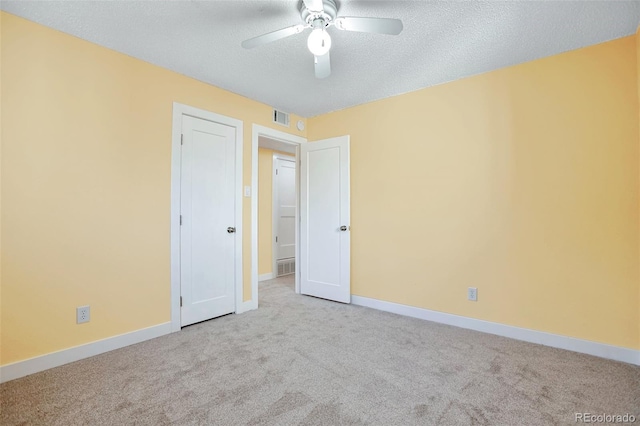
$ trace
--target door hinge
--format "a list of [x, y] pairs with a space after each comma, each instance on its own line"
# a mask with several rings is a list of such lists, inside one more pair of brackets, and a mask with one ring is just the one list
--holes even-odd
[[183, 306], [182, 297], [181, 295], [180, 297], [180, 307], [182, 307]]
[[276, 169], [276, 175], [278, 175], [278, 169]]
[[183, 145], [183, 139], [184, 135], [182, 133], [181, 135], [181, 145]]
[[276, 243], [278, 242], [278, 238], [276, 235], [275, 239]]
[[182, 227], [182, 215], [180, 215], [180, 224]]

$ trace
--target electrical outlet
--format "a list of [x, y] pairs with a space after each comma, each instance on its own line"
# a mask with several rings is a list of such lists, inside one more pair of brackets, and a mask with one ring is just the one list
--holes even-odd
[[90, 321], [90, 306], [82, 306], [76, 308], [77, 318], [77, 324], [85, 323]]
[[477, 288], [471, 287], [469, 287], [468, 290], [468, 300], [471, 301], [477, 301], [477, 292], [478, 292]]

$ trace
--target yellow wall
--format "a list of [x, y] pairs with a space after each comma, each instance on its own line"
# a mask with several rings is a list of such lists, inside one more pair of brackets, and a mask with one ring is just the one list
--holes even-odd
[[[310, 119], [308, 135], [291, 129], [291, 133], [316, 139], [351, 133], [352, 149], [352, 286], [354, 294], [632, 348], [640, 348], [639, 153], [640, 35], [618, 40]], [[0, 361], [1, 365], [169, 321], [169, 234], [171, 119], [174, 101], [244, 120], [244, 185], [250, 185], [251, 123], [271, 126], [271, 107], [4, 13], [0, 13], [1, 149], [0, 319], [2, 326]], [[245, 300], [250, 298], [250, 198], [243, 202]], [[75, 325], [75, 306], [91, 304], [93, 321], [81, 326]], [[466, 302], [466, 287], [479, 287], [479, 302]]]
[[258, 275], [273, 273], [273, 255], [272, 251], [273, 245], [273, 172], [273, 155], [278, 154], [288, 156], [292, 156], [292, 154], [287, 153], [264, 148], [259, 148], [258, 171], [258, 185], [259, 189], [258, 212]]
[[[636, 35], [636, 46], [637, 68], [637, 77], [638, 99], [640, 105], [640, 28], [639, 26]], [[639, 282], [638, 291], [638, 305], [640, 311], [640, 284]], [[640, 342], [640, 316], [638, 319], [638, 331], [639, 335], [638, 339]], [[639, 111], [638, 118], [640, 124], [640, 107], [638, 113]], [[640, 125], [639, 127], [639, 144], [640, 142]], [[640, 221], [640, 209], [638, 209], [639, 215], [639, 223]]]
[[[2, 292], [2, 232], [1, 234], [2, 226], [1, 214], [2, 210], [1, 204], [2, 192], [1, 190], [2, 186], [2, 159], [1, 155], [2, 149], [2, 136], [4, 132], [2, 124], [2, 112], [1, 108], [2, 104], [0, 101], [0, 365], [2, 365], [2, 352], [1, 348], [2, 342], [2, 300], [1, 296]], [[2, 81], [1, 77], [2, 63], [2, 56], [0, 52], [0, 99], [2, 96]], [[2, 20], [0, 14], [0, 51], [1, 53], [2, 39]]]
[[[631, 348], [640, 348], [639, 329], [639, 118], [635, 37], [620, 39], [309, 119], [308, 138], [314, 140], [345, 134], [351, 134], [352, 294]], [[478, 303], [465, 300], [468, 286], [478, 287]]]
[[273, 268], [272, 265], [272, 236], [272, 188], [273, 150], [261, 148], [259, 148], [258, 159], [258, 189], [259, 193], [258, 204], [258, 275], [271, 273]]
[[[2, 12], [1, 18], [2, 142], [2, 266], [2, 322], [1, 361], [3, 365], [20, 360], [170, 321], [170, 181], [172, 105], [174, 101], [244, 120], [244, 185], [251, 185], [251, 124], [271, 125], [271, 107]], [[250, 299], [250, 198], [243, 198], [244, 299]], [[75, 325], [75, 306], [91, 305], [91, 323]], [[291, 128], [292, 134], [306, 135]]]

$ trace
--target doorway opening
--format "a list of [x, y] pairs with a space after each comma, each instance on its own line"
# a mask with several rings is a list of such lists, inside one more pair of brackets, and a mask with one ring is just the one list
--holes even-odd
[[[299, 256], [299, 158], [300, 144], [306, 143], [307, 139], [254, 124], [252, 138], [252, 277], [252, 309], [258, 308], [258, 283], [285, 274], [294, 276], [296, 293], [300, 293], [299, 284], [299, 271], [297, 267]], [[283, 274], [277, 274], [280, 268]], [[285, 197], [279, 197], [285, 192]]]
[[[296, 189], [297, 183], [295, 150], [292, 155], [277, 152], [272, 154], [271, 181], [272, 205], [271, 212], [272, 231], [270, 238], [265, 238], [265, 242], [272, 241], [271, 260], [271, 269], [273, 278], [281, 277], [295, 274], [296, 266], [295, 245], [295, 212], [298, 201]], [[260, 207], [261, 201], [267, 201], [268, 190], [267, 183], [260, 179], [264, 174], [259, 165], [259, 186], [263, 183], [262, 188], [259, 189], [262, 198], [259, 202], [259, 222], [262, 215], [268, 216], [268, 210]], [[260, 240], [264, 233], [264, 228], [268, 228], [268, 223], [259, 224], [259, 246], [263, 245]], [[259, 253], [259, 269], [262, 256], [267, 257], [268, 252], [263, 249], [263, 253]], [[259, 148], [260, 152], [266, 148]]]

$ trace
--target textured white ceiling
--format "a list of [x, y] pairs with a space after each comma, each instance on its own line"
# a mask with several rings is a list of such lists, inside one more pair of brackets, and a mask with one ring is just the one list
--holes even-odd
[[332, 76], [322, 81], [314, 77], [313, 58], [305, 46], [308, 31], [252, 50], [241, 49], [241, 41], [264, 33], [300, 23], [299, 0], [169, 1], [1, 1], [0, 8], [14, 14], [287, 111], [309, 117], [511, 65], [633, 34], [640, 21], [640, 1], [392, 1], [339, 1], [339, 15], [400, 18], [404, 23], [404, 31], [398, 36], [366, 34], [329, 29], [333, 39], [331, 54]]

